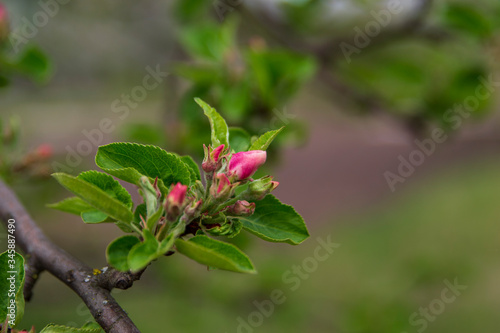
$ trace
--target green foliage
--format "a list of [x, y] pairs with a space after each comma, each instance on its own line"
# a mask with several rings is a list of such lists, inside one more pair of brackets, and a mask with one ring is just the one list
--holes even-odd
[[488, 14], [484, 12], [484, 10], [470, 4], [460, 3], [448, 3], [445, 8], [446, 8], [443, 16], [444, 22], [449, 26], [460, 31], [482, 38], [490, 37], [493, 32], [493, 24], [488, 18]]
[[15, 53], [7, 51], [7, 48], [2, 47], [2, 41], [0, 41], [0, 88], [8, 86], [11, 80], [11, 78], [20, 74], [29, 78], [33, 81], [39, 83], [46, 83], [52, 74], [53, 69], [49, 60], [39, 47], [31, 44]]
[[81, 213], [81, 217], [84, 222], [89, 224], [107, 222], [113, 222], [116, 220], [108, 219], [108, 215], [105, 214], [105, 213], [98, 210], [89, 210]]
[[203, 111], [210, 121], [212, 146], [217, 147], [223, 144], [227, 146], [229, 143], [229, 130], [227, 125], [225, 121], [215, 109], [200, 99], [199, 98], [195, 98], [196, 103], [202, 107]]
[[191, 179], [191, 183], [193, 183], [197, 180], [201, 180], [201, 176], [199, 167], [198, 166], [191, 156], [185, 155], [187, 156], [182, 156], [180, 157], [183, 162], [188, 166], [190, 173]]
[[230, 127], [229, 130], [229, 138], [230, 138], [229, 142], [231, 149], [235, 152], [248, 151], [251, 143], [251, 137], [249, 133], [245, 130], [241, 128], [237, 127]]
[[71, 213], [77, 215], [81, 215], [83, 212], [88, 211], [94, 208], [84, 200], [79, 197], [71, 197], [63, 200], [57, 203], [52, 204], [48, 204], [47, 207], [59, 210], [64, 212]]
[[158, 241], [155, 237], [149, 230], [145, 229], [143, 233], [144, 240], [140, 243], [136, 244], [130, 251], [127, 258], [130, 271], [138, 271], [144, 268], [153, 260], [163, 254], [158, 252], [160, 247]]
[[15, 318], [8, 318], [14, 322], [13, 327], [17, 325], [21, 320], [23, 316], [25, 303], [24, 299], [23, 290], [25, 278], [24, 263], [24, 258], [13, 250], [9, 250], [0, 254], [0, 322], [5, 322], [8, 314], [15, 313]]
[[[425, 119], [436, 121], [444, 127], [449, 127], [445, 114], [457, 104], [463, 104], [465, 99], [470, 96], [475, 96], [477, 87], [481, 85], [481, 77], [486, 78], [487, 74], [483, 55], [469, 52], [475, 47], [475, 43], [470, 41], [464, 42], [469, 48], [459, 47], [452, 43], [443, 43], [439, 45], [405, 40], [385, 47], [372, 50], [368, 50], [356, 57], [356, 67], [346, 63], [340, 64], [338, 69], [344, 79], [361, 92], [371, 95], [382, 100], [388, 109], [400, 116], [421, 116]], [[484, 111], [489, 102], [489, 98], [479, 100], [479, 104], [472, 114], [477, 115]], [[434, 66], [427, 66], [430, 62]]]
[[107, 248], [106, 255], [108, 263], [117, 269], [121, 271], [127, 271], [131, 269], [128, 262], [128, 257], [131, 250], [134, 246], [140, 243], [140, 240], [135, 236], [129, 235], [118, 238], [109, 244]]
[[[406, 12], [407, 6], [400, 4], [401, 12], [390, 14], [386, 5], [371, 1], [359, 1], [335, 11], [326, 1], [278, 1], [269, 6], [280, 12], [280, 19], [272, 18], [267, 30], [254, 29], [258, 9], [250, 9], [250, 18], [239, 19], [240, 13], [231, 3], [217, 3], [225, 12], [219, 23], [209, 19], [209, 11], [218, 13], [217, 5], [206, 2], [193, 1], [176, 1], [183, 23], [190, 22], [189, 34], [181, 35], [180, 42], [193, 60], [178, 65], [178, 74], [190, 82], [190, 88], [181, 99], [182, 118], [186, 129], [182, 146], [190, 145], [188, 138], [193, 138], [193, 146], [207, 134], [193, 115], [195, 111], [187, 105], [193, 96], [199, 96], [221, 111], [230, 126], [242, 127], [253, 135], [269, 125], [278, 110], [294, 97], [307, 80], [318, 73], [318, 85], [331, 90], [353, 110], [371, 113], [374, 106], [404, 122], [426, 126], [438, 125], [445, 129], [455, 129], [453, 121], [449, 121], [451, 110], [470, 96], [475, 96], [475, 91], [494, 70], [495, 51], [500, 24], [500, 2], [491, 0], [453, 0], [430, 4], [427, 11], [422, 12], [417, 24], [411, 22], [411, 15], [418, 15], [416, 7]], [[472, 119], [490, 110], [492, 97], [479, 98], [479, 104], [471, 111]], [[287, 128], [289, 134], [282, 137], [300, 142], [303, 138], [300, 126], [293, 120]], [[365, 31], [374, 23], [379, 24], [380, 32], [373, 36]], [[342, 43], [351, 45], [352, 54], [344, 53]], [[408, 28], [401, 29], [407, 22]]]
[[305, 56], [292, 53], [286, 50], [250, 50], [246, 56], [251, 72], [250, 80], [258, 84], [256, 86], [259, 97], [267, 108], [271, 108], [282, 106], [282, 103], [290, 98], [306, 80], [310, 78], [316, 69], [315, 62], [310, 58]]
[[49, 60], [45, 55], [38, 47], [34, 46], [29, 46], [21, 52], [21, 56], [12, 63], [12, 66], [15, 70], [28, 76], [32, 79], [37, 82], [42, 83], [46, 82], [50, 76], [52, 72], [52, 68], [51, 64]]
[[114, 198], [121, 202], [126, 206], [130, 208], [133, 206], [131, 195], [120, 184], [109, 175], [100, 172], [94, 171], [86, 171], [88, 172], [83, 172], [78, 175], [77, 178], [93, 184]]
[[[221, 22], [192, 19], [191, 24], [180, 36], [180, 42], [186, 51], [195, 62], [176, 64], [175, 73], [189, 81], [190, 87], [180, 99], [180, 118], [183, 122], [184, 128], [181, 146], [192, 153], [209, 134], [197, 115], [197, 110], [192, 107], [192, 98], [199, 97], [205, 100], [218, 109], [231, 126], [240, 127], [252, 134], [259, 133], [262, 127], [268, 127], [275, 115], [274, 109], [282, 107], [315, 72], [316, 66], [314, 58], [283, 49], [268, 48], [263, 39], [255, 38], [240, 44], [236, 40], [237, 32], [241, 24], [240, 20], [229, 18]], [[207, 3], [189, 1], [190, 5], [178, 2], [178, 10], [184, 15], [196, 17], [206, 12]], [[296, 129], [295, 125], [289, 128]]]
[[309, 237], [309, 233], [301, 216], [297, 213], [293, 207], [282, 203], [272, 195], [268, 195], [262, 200], [256, 202], [255, 214], [245, 217], [239, 218], [243, 224], [243, 228], [249, 231], [259, 237], [265, 240], [275, 242], [285, 242], [294, 245], [300, 244]]
[[67, 326], [52, 324], [47, 325], [40, 333], [102, 333], [104, 332], [100, 326], [96, 323], [88, 323], [86, 324], [80, 328], [71, 327]]
[[99, 147], [95, 160], [97, 165], [104, 171], [118, 178], [133, 184], [138, 184], [139, 180], [142, 176], [146, 176], [152, 179], [158, 178], [163, 184], [167, 185], [179, 182], [183, 184], [190, 184], [191, 180], [191, 175], [190, 168], [177, 156], [167, 152], [158, 147], [131, 143], [114, 143]]
[[236, 22], [232, 21], [223, 28], [222, 30], [219, 25], [214, 23], [204, 23], [200, 25], [188, 27], [182, 31], [181, 40], [187, 52], [193, 57], [201, 59], [222, 62], [228, 48], [233, 42], [236, 30]]
[[279, 133], [285, 128], [283, 127], [279, 128], [281, 129], [270, 131], [268, 132], [259, 137], [256, 141], [252, 143], [248, 150], [266, 150]]
[[189, 239], [188, 241], [178, 239], [175, 244], [178, 251], [188, 257], [200, 263], [211, 267], [238, 272], [247, 273], [256, 273], [253, 265], [247, 256], [232, 244], [225, 243], [202, 235], [198, 235]]
[[62, 173], [56, 173], [52, 175], [61, 185], [81, 198], [93, 207], [101, 211], [115, 220], [130, 223], [133, 219], [133, 215], [130, 210], [131, 206], [123, 203], [109, 193], [100, 188], [94, 183]]

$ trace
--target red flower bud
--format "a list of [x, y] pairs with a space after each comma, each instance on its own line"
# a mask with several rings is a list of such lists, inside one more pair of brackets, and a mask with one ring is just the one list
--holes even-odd
[[213, 198], [217, 199], [224, 198], [228, 198], [231, 194], [231, 192], [234, 186], [233, 185], [232, 186], [230, 181], [225, 174], [221, 173], [217, 174], [212, 185], [210, 189], [210, 193]]
[[228, 175], [231, 179], [242, 180], [247, 178], [253, 175], [257, 170], [266, 160], [266, 152], [261, 150], [255, 150], [253, 151], [241, 152], [233, 154], [229, 163], [228, 168]]
[[205, 172], [209, 173], [214, 171], [220, 168], [221, 164], [219, 158], [221, 153], [224, 149], [226, 145], [221, 145], [214, 149], [209, 145], [208, 149], [204, 144], [204, 149], [205, 155], [204, 159], [202, 163], [202, 168]]
[[248, 201], [242, 200], [238, 200], [236, 203], [226, 208], [225, 212], [227, 215], [236, 216], [249, 216], [253, 214], [255, 210], [255, 203], [249, 203]]
[[185, 202], [184, 203], [187, 190], [187, 186], [183, 185], [179, 182], [171, 189], [167, 196], [165, 205], [167, 214], [167, 218], [172, 221], [176, 219], [180, 214]]
[[184, 201], [187, 190], [187, 185], [182, 185], [179, 181], [172, 189], [167, 196], [167, 199], [170, 204], [174, 205], [181, 206]]

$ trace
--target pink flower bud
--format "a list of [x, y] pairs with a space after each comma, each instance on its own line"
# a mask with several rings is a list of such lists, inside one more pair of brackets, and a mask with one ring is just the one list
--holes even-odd
[[219, 158], [221, 153], [224, 149], [226, 145], [221, 145], [214, 149], [209, 145], [208, 149], [204, 144], [204, 149], [205, 155], [204, 159], [202, 163], [202, 168], [205, 172], [209, 173], [214, 171], [220, 168], [221, 164]]
[[248, 201], [242, 200], [238, 200], [236, 203], [226, 208], [225, 212], [227, 215], [236, 216], [249, 216], [253, 214], [255, 210], [255, 203], [249, 203]]
[[167, 196], [165, 205], [167, 214], [167, 218], [171, 221], [173, 221], [179, 216], [182, 209], [184, 205], [185, 198], [187, 190], [187, 186], [183, 185], [179, 182], [171, 189]]
[[167, 196], [167, 201], [173, 205], [181, 206], [184, 201], [187, 190], [187, 185], [182, 185], [179, 181], [172, 189]]
[[247, 178], [253, 175], [261, 165], [265, 163], [266, 159], [266, 152], [261, 150], [255, 150], [253, 151], [241, 152], [233, 154], [229, 163], [228, 168], [228, 176], [232, 179], [242, 180]]
[[48, 144], [43, 144], [39, 146], [38, 146], [36, 150], [36, 154], [42, 159], [46, 159], [50, 158], [53, 154], [52, 146]]
[[262, 200], [264, 197], [275, 189], [276, 189], [279, 184], [280, 183], [276, 181], [272, 181], [273, 177], [271, 176], [265, 176], [250, 183], [246, 191], [242, 193], [242, 197], [248, 200]]
[[219, 173], [215, 177], [211, 187], [210, 192], [211, 196], [216, 199], [227, 198], [231, 195], [231, 192], [234, 186], [233, 185], [232, 186], [230, 181], [225, 174]]

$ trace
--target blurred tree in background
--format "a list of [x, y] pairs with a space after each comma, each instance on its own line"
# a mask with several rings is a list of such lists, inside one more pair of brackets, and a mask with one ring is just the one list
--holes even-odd
[[[175, 67], [175, 73], [186, 79], [189, 85], [180, 102], [180, 117], [185, 126], [182, 137], [191, 139], [201, 135], [206, 136], [190, 102], [193, 96], [201, 95], [217, 107], [233, 125], [243, 126], [251, 135], [256, 134], [281, 112], [306, 82], [331, 98], [334, 103], [343, 102], [349, 111], [365, 113], [386, 113], [398, 119], [417, 135], [422, 135], [431, 124], [450, 129], [450, 110], [469, 96], [475, 96], [477, 87], [487, 80], [493, 65], [493, 57], [498, 41], [495, 34], [499, 28], [500, 3], [496, 1], [452, 1], [434, 2], [427, 0], [401, 1], [280, 1], [237, 2], [188, 0], [176, 2], [175, 18], [183, 28], [179, 34], [179, 41], [190, 62], [183, 61]], [[490, 101], [489, 95], [474, 106], [474, 117], [487, 111]], [[301, 126], [288, 127], [288, 132], [300, 132]]]

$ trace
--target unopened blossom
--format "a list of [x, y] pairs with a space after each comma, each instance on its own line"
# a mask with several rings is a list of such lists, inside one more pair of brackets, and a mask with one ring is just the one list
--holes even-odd
[[220, 173], [215, 176], [214, 181], [210, 189], [210, 193], [213, 198], [222, 200], [223, 199], [227, 199], [231, 194], [232, 190], [234, 187], [226, 175], [222, 173]]
[[266, 195], [270, 193], [275, 189], [276, 189], [279, 184], [279, 182], [271, 180], [274, 178], [271, 176], [266, 176], [259, 179], [252, 181], [249, 185], [247, 189], [242, 195], [242, 197], [248, 200], [262, 200]]
[[182, 208], [184, 207], [186, 194], [187, 190], [187, 186], [182, 184], [179, 182], [171, 189], [166, 198], [165, 206], [167, 214], [167, 218], [170, 220], [175, 220], [180, 214]]
[[226, 208], [225, 212], [227, 215], [238, 216], [249, 216], [253, 214], [255, 210], [255, 203], [249, 203], [248, 201], [244, 200], [238, 200], [236, 203]]
[[266, 159], [266, 152], [261, 150], [254, 150], [252, 151], [241, 152], [233, 154], [229, 162], [228, 169], [227, 173], [230, 179], [235, 180], [243, 180], [253, 175], [261, 165], [265, 163]]
[[204, 145], [203, 144], [204, 148], [205, 156], [203, 161], [202, 164], [202, 168], [205, 172], [209, 173], [214, 171], [220, 168], [221, 165], [220, 160], [220, 155], [223, 150], [224, 150], [225, 146], [226, 145], [221, 145], [217, 147], [214, 150], [209, 144], [208, 148]]

